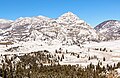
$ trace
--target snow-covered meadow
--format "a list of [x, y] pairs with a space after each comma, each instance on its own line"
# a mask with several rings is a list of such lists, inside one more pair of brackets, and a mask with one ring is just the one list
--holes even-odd
[[[76, 45], [70, 45], [72, 46], [64, 45], [63, 45], [58, 42], [55, 45], [55, 43], [52, 45], [48, 45], [43, 42], [39, 41], [33, 41], [23, 42], [15, 43], [12, 45], [8, 45], [8, 47], [7, 47], [4, 45], [0, 45], [0, 54], [3, 55], [10, 55], [8, 56], [15, 54], [20, 55], [32, 52], [41, 51], [46, 50], [50, 52], [50, 54], [54, 55], [56, 54], [56, 57], [59, 56], [61, 57], [62, 53], [64, 56], [64, 59], [58, 63], [62, 64], [60, 65], [77, 65], [85, 67], [86, 66], [90, 64], [91, 63], [95, 65], [99, 64], [98, 63], [98, 62], [102, 62], [102, 66], [106, 66], [107, 64], [112, 65], [117, 64], [120, 60], [120, 40], [115, 40], [117, 41], [102, 42], [98, 43], [96, 42], [92, 42], [81, 45], [81, 47]], [[59, 52], [60, 51], [61, 53], [56, 53], [57, 50]], [[106, 48], [106, 49], [104, 52], [103, 49]], [[105, 58], [105, 60], [102, 59]], [[100, 50], [101, 47], [101, 52]]]

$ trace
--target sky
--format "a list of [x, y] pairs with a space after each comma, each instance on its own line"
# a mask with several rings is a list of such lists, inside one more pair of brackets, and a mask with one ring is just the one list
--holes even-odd
[[56, 18], [63, 14], [67, 12], [72, 12], [82, 19], [84, 20], [93, 27], [106, 20], [120, 20], [120, 0], [0, 0], [0, 18], [5, 19], [15, 20], [16, 19], [20, 17], [29, 17], [41, 15], [46, 16], [52, 18]]

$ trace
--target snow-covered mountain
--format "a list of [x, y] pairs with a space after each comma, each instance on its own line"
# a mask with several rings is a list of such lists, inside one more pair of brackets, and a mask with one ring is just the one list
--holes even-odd
[[112, 40], [120, 39], [120, 21], [116, 20], [109, 20], [105, 21], [96, 26], [95, 29], [101, 33], [101, 34], [105, 35], [107, 40], [109, 40], [114, 39]]
[[0, 23], [7, 23], [14, 22], [12, 20], [0, 19]]
[[10, 27], [10, 23], [14, 22], [12, 20], [0, 19], [0, 29], [5, 29]]
[[7, 30], [8, 29], [12, 26], [10, 25], [13, 21], [12, 20], [0, 19], [0, 40], [4, 38], [3, 35], [3, 33], [4, 35]]
[[3, 39], [0, 40], [4, 40], [21, 41], [29, 41], [34, 40], [32, 41], [39, 40], [40, 40], [48, 44], [54, 44], [54, 40], [55, 42], [56, 40], [63, 44], [67, 44], [70, 45], [74, 44], [78, 44], [84, 41], [93, 40], [97, 40], [99, 37], [97, 32], [96, 34], [96, 30], [89, 25], [83, 20], [82, 20], [76, 15], [71, 12], [69, 12], [62, 15], [56, 19], [54, 19], [42, 16], [30, 17], [21, 17], [12, 22], [7, 25], [11, 26], [7, 29], [3, 31], [6, 31], [0, 36], [3, 36]]

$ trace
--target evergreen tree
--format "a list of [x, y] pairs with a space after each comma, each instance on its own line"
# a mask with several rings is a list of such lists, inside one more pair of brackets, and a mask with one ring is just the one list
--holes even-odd
[[105, 61], [105, 57], [103, 57], [103, 61]]
[[91, 59], [89, 55], [88, 61], [89, 60]]
[[80, 57], [78, 53], [77, 58], [79, 58]]
[[62, 54], [62, 59], [64, 59], [64, 54]]

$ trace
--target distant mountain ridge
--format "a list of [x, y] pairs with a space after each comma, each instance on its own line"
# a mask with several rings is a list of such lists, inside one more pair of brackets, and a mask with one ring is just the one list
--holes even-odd
[[11, 20], [0, 19], [0, 29], [5, 29], [10, 27], [10, 23], [14, 22]]
[[95, 29], [99, 32], [105, 36], [106, 36], [106, 39], [109, 40], [113, 40], [120, 39], [120, 21], [116, 20], [108, 20], [106, 21], [105, 21], [96, 26]]

